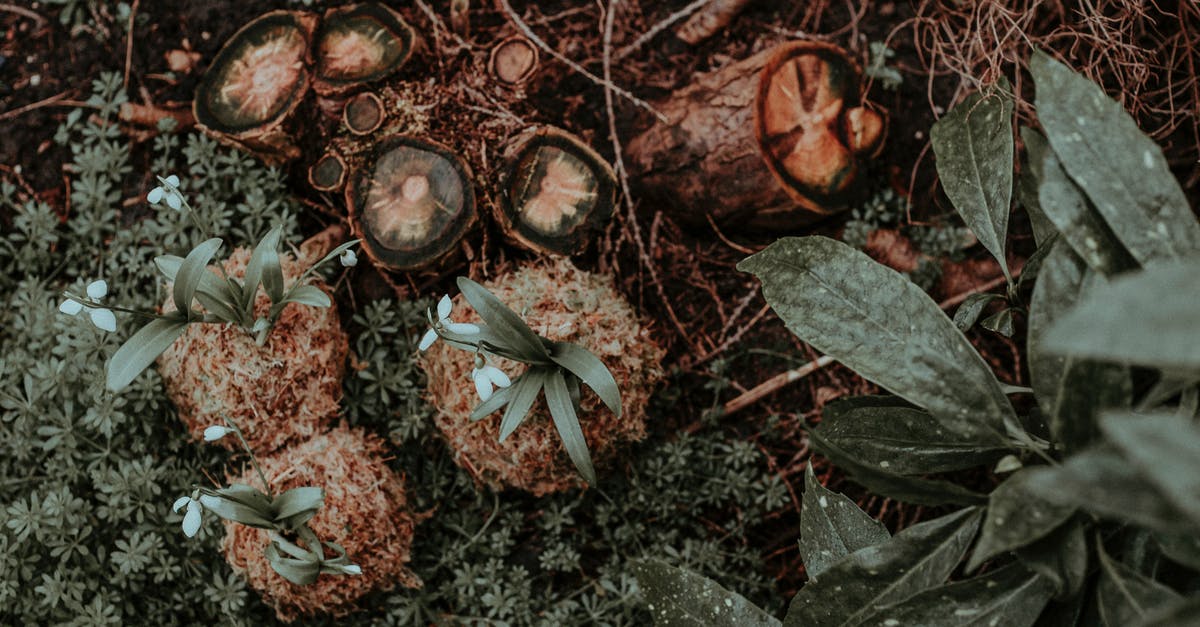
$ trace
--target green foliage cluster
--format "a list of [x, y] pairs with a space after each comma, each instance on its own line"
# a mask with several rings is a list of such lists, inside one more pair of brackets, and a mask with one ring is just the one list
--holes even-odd
[[[1016, 282], [1004, 259], [1014, 185], [1012, 103], [1007, 82], [968, 98], [934, 126], [932, 135], [940, 179], [960, 215], [1009, 275], [1005, 312], [1028, 317], [1027, 355], [1033, 388], [1003, 385], [963, 334], [980, 314], [977, 309], [950, 321], [930, 298], [902, 277], [844, 244], [824, 237], [784, 238], [738, 266], [761, 279], [765, 298], [796, 335], [897, 396], [851, 398], [828, 406], [810, 436], [815, 450], [873, 493], [916, 505], [962, 507], [891, 536], [847, 499], [822, 488], [808, 472], [799, 540], [809, 577], [781, 622], [727, 589], [658, 560], [639, 563], [639, 577], [662, 624], [825, 626], [830, 625], [1148, 626], [1196, 624], [1200, 617], [1200, 397], [1200, 225], [1159, 149], [1101, 88], [1037, 51], [1030, 62], [1044, 137], [1026, 128], [1026, 177], [1017, 187], [1041, 248]], [[972, 469], [1003, 480], [964, 484], [948, 480]]]

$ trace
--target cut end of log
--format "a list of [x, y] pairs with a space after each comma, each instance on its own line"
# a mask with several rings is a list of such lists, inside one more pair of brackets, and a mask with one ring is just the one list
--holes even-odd
[[308, 173], [308, 179], [311, 186], [318, 191], [329, 192], [335, 191], [341, 188], [345, 180], [346, 172], [346, 166], [342, 158], [334, 152], [328, 152], [310, 167]]
[[539, 55], [537, 47], [525, 37], [519, 35], [504, 39], [492, 48], [489, 64], [491, 75], [500, 83], [510, 86], [518, 86], [524, 83], [536, 72], [539, 62]]
[[839, 48], [829, 44], [808, 41], [786, 44], [777, 49], [762, 71], [756, 107], [756, 135], [765, 161], [789, 195], [801, 205], [819, 213], [829, 213], [846, 205], [860, 168], [857, 156], [875, 151], [882, 140], [883, 121], [881, 116], [859, 106], [860, 94], [860, 75], [857, 65]]
[[263, 15], [247, 24], [232, 37], [219, 52], [200, 83], [194, 105], [195, 118], [201, 124], [215, 132], [229, 135], [236, 139], [267, 134], [300, 103], [309, 84], [309, 74], [306, 65], [309, 43], [314, 21], [312, 16], [298, 12], [274, 11]]
[[316, 42], [316, 90], [324, 94], [342, 92], [360, 84], [381, 79], [402, 66], [412, 53], [415, 34], [399, 14], [378, 2], [369, 2], [330, 10], [326, 14]]
[[499, 218], [502, 227], [511, 240], [534, 251], [572, 255], [583, 250], [593, 232], [611, 219], [615, 203], [616, 182], [614, 173], [606, 161], [577, 137], [559, 129], [543, 128], [518, 137], [510, 151], [510, 161]]
[[364, 249], [375, 262], [389, 269], [409, 270], [431, 265], [453, 249], [476, 219], [475, 198], [469, 170], [459, 157], [443, 146], [420, 139], [400, 136], [383, 140], [378, 144], [370, 162], [354, 178], [346, 193], [352, 227], [363, 242]]
[[367, 135], [378, 129], [384, 121], [385, 112], [382, 100], [376, 94], [369, 92], [364, 92], [354, 96], [347, 101], [343, 111], [343, 120], [345, 125], [350, 132], [357, 135]]

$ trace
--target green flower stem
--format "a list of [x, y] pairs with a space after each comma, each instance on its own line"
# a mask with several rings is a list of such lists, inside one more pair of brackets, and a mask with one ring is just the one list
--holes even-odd
[[105, 309], [139, 316], [144, 318], [159, 319], [169, 317], [151, 312], [136, 310], [114, 305], [105, 305], [93, 302], [89, 298], [76, 295], [68, 291], [64, 291], [63, 295], [69, 299], [79, 303], [89, 309]]
[[264, 487], [266, 494], [273, 499], [274, 495], [269, 483], [253, 451], [244, 437], [242, 430], [226, 415], [222, 414], [222, 417], [226, 423], [234, 432], [248, 454], [253, 465]]
[[[182, 209], [186, 214], [191, 222], [201, 234], [205, 240], [212, 239], [207, 229], [200, 223], [195, 214], [186, 197], [181, 192], [180, 194], [177, 187], [172, 190], [180, 197], [182, 205]], [[222, 263], [219, 262], [215, 264], [220, 272], [226, 283], [233, 293], [240, 293], [232, 279], [227, 273]], [[160, 184], [165, 184], [165, 181], [160, 180]]]

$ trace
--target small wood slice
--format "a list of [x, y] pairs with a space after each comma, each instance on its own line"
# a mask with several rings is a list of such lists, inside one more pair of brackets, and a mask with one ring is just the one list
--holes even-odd
[[353, 89], [363, 84], [383, 78], [401, 67], [411, 55], [415, 40], [414, 32], [398, 13], [378, 2], [368, 2], [328, 10], [316, 38], [314, 89], [321, 95], [339, 94]]
[[336, 191], [342, 187], [345, 180], [347, 167], [343, 159], [334, 152], [327, 152], [310, 167], [308, 173], [308, 179], [311, 186], [318, 191], [329, 192]]
[[384, 121], [385, 113], [383, 102], [376, 94], [369, 92], [362, 92], [350, 98], [343, 109], [343, 121], [347, 129], [355, 135], [367, 135], [378, 129]]
[[527, 38], [518, 35], [504, 39], [492, 48], [489, 63], [489, 68], [493, 77], [502, 84], [509, 86], [518, 86], [526, 82], [537, 70], [539, 63], [539, 55], [537, 47]]
[[302, 12], [274, 11], [263, 15], [248, 23], [231, 37], [217, 55], [201, 80], [193, 104], [193, 113], [199, 127], [223, 142], [245, 148], [272, 164], [300, 156], [291, 133], [284, 127], [303, 99], [310, 83], [310, 74], [307, 68], [311, 36], [317, 20], [315, 15]]
[[441, 145], [422, 139], [405, 136], [394, 136], [380, 140], [362, 168], [353, 173], [346, 191], [346, 201], [354, 234], [363, 240], [363, 249], [372, 260], [382, 267], [395, 270], [412, 270], [432, 265], [454, 249], [477, 218], [474, 192], [470, 171], [458, 155]]
[[498, 222], [508, 238], [516, 244], [537, 252], [559, 254], [576, 254], [585, 248], [597, 230], [602, 229], [612, 217], [616, 198], [616, 180], [612, 169], [606, 161], [576, 136], [556, 128], [542, 127], [524, 133], [513, 140], [506, 152], [508, 163], [500, 202], [495, 211]]

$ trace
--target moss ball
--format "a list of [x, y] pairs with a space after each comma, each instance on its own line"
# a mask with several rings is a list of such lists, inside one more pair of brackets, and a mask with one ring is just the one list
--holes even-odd
[[[347, 353], [349, 349], [347, 334], [341, 328], [336, 307], [322, 308], [292, 303], [285, 307], [264, 346], [258, 346], [251, 335], [237, 325], [217, 323], [192, 324], [158, 359], [158, 366], [168, 394], [193, 437], [199, 441], [206, 426], [223, 424], [226, 415], [243, 430], [250, 445], [259, 455], [276, 450], [288, 443], [306, 440], [326, 429], [338, 412]], [[224, 264], [230, 277], [242, 278], [252, 251], [238, 248]], [[291, 285], [309, 265], [286, 255], [280, 255], [286, 285]], [[261, 289], [255, 305], [257, 315], [266, 316], [270, 307], [269, 298]], [[234, 437], [217, 441], [228, 448], [240, 446]], [[176, 309], [169, 296], [163, 308], [164, 312]], [[314, 283], [329, 293], [329, 287], [318, 279]]]
[[[648, 399], [663, 375], [660, 364], [664, 352], [628, 302], [616, 290], [611, 278], [578, 270], [567, 259], [524, 267], [483, 284], [503, 302], [522, 316], [535, 332], [551, 340], [577, 343], [597, 355], [611, 371], [622, 394], [623, 414], [617, 418], [585, 384], [579, 416], [590, 453], [598, 468], [613, 460], [622, 445], [644, 438]], [[473, 355], [438, 341], [422, 358], [428, 381], [427, 396], [436, 410], [435, 421], [454, 453], [455, 461], [493, 488], [518, 487], [539, 496], [585, 485], [561, 443], [542, 394], [526, 420], [504, 442], [500, 442], [500, 412], [474, 423], [469, 416], [479, 401], [470, 378]], [[478, 323], [479, 317], [460, 294], [455, 300], [453, 320]], [[526, 366], [494, 356], [489, 361], [515, 378]]]
[[[343, 426], [259, 460], [265, 474], [276, 494], [295, 487], [316, 486], [325, 490], [324, 505], [308, 524], [322, 541], [336, 542], [345, 548], [351, 561], [362, 568], [361, 576], [321, 575], [313, 585], [301, 586], [287, 581], [273, 570], [263, 553], [269, 542], [267, 531], [227, 521], [221, 549], [232, 568], [257, 590], [283, 621], [322, 614], [341, 616], [356, 610], [355, 601], [370, 591], [392, 588], [398, 583], [408, 587], [420, 587], [421, 581], [407, 569], [416, 518], [407, 510], [404, 482], [383, 461], [384, 444], [378, 437]], [[252, 467], [243, 476], [229, 480], [258, 487], [260, 482]]]

